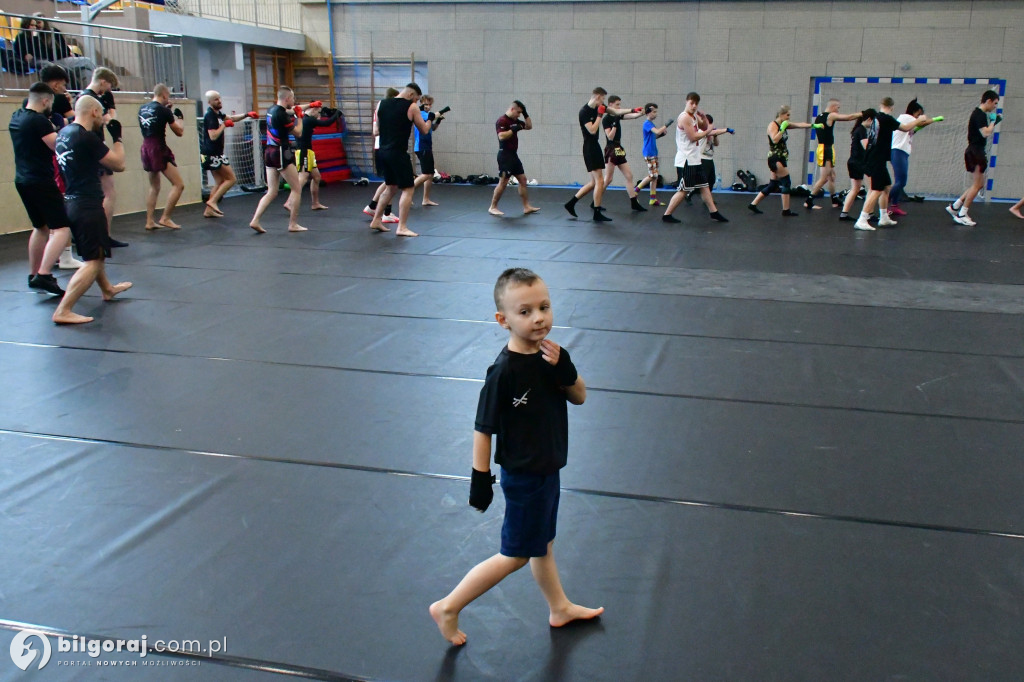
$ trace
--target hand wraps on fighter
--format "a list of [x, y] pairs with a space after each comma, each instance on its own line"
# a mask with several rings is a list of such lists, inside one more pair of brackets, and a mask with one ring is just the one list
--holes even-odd
[[524, 104], [519, 100], [514, 100], [514, 102], [521, 110], [524, 118], [529, 118], [529, 114], [528, 114]]
[[184, 116], [183, 117], [183, 112], [178, 108], [174, 108], [173, 111], [174, 116], [180, 120], [183, 120]]
[[470, 505], [482, 512], [486, 511], [493, 499], [493, 493], [492, 484], [496, 482], [496, 477], [489, 472], [482, 472], [472, 468], [471, 485], [469, 500]]
[[112, 119], [106, 124], [106, 128], [110, 135], [113, 143], [121, 141], [122, 135], [122, 124], [116, 119]]
[[570, 353], [564, 348], [560, 349], [558, 364], [553, 366], [556, 380], [561, 387], [568, 387], [576, 384], [578, 377], [578, 372], [571, 360]]

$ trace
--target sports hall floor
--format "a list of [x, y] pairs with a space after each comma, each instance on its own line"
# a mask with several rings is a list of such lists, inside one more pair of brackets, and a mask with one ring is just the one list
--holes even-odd
[[[611, 224], [569, 220], [560, 205], [571, 191], [530, 188], [541, 213], [523, 218], [511, 187], [500, 220], [486, 214], [490, 187], [436, 186], [437, 209], [413, 208], [414, 240], [372, 233], [360, 211], [372, 188], [329, 186], [323, 194], [330, 211], [301, 216], [310, 233], [287, 235], [283, 209], [270, 210], [263, 237], [246, 228], [258, 195], [228, 199], [223, 220], [203, 220], [195, 206], [174, 215], [186, 229], [145, 234], [139, 216], [117, 218], [114, 232], [131, 243], [107, 264], [113, 279], [136, 284], [119, 302], [103, 305], [94, 289], [76, 308], [98, 320], [81, 328], [57, 328], [49, 320], [54, 303], [26, 289], [25, 234], [0, 237], [0, 680], [276, 680], [291, 674], [325, 680], [1019, 680], [1024, 678], [1024, 226], [1001, 203], [974, 207], [975, 229], [955, 226], [938, 203], [911, 204], [898, 229], [857, 234], [829, 208], [784, 221], [773, 196], [761, 216], [747, 215], [748, 194], [719, 198], [730, 224], [712, 224], [699, 204], [678, 209], [683, 225], [666, 226], [655, 212], [631, 216], [621, 190], [608, 195]], [[477, 562], [496, 551], [503, 507], [500, 494], [484, 516], [467, 507], [472, 422], [483, 373], [508, 337], [493, 321], [492, 283], [503, 268], [533, 267], [551, 286], [557, 328], [551, 338], [569, 347], [589, 389], [587, 404], [570, 410], [570, 450], [555, 548], [567, 594], [579, 603], [608, 609], [598, 622], [555, 631], [547, 626], [545, 604], [528, 571], [519, 572], [463, 612], [467, 646], [449, 650], [426, 611]], [[27, 623], [53, 633], [227, 641], [226, 653], [193, 668], [75, 669], [65, 665], [23, 674], [6, 660], [13, 633]]]

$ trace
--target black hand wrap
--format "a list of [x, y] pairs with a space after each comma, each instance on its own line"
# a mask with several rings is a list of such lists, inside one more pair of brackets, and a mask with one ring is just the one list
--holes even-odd
[[509, 129], [514, 132], [517, 132], [524, 129], [524, 125], [520, 122], [516, 121], [509, 126]]
[[470, 505], [482, 512], [486, 511], [493, 499], [493, 492], [492, 485], [497, 478], [489, 472], [482, 472], [472, 468], [471, 485], [469, 500]]
[[514, 100], [514, 102], [518, 108], [520, 108], [522, 112], [524, 118], [529, 118], [529, 114], [528, 114], [525, 106], [522, 102], [518, 100]]
[[573, 386], [578, 381], [578, 373], [572, 361], [569, 353], [565, 348], [561, 348], [558, 362], [553, 368], [558, 385], [565, 387]]
[[183, 117], [183, 112], [178, 108], [174, 108], [173, 112], [174, 116], [180, 120], [183, 120], [184, 116]]
[[122, 124], [116, 119], [111, 119], [106, 125], [107, 130], [111, 136], [113, 144], [114, 143], [121, 141], [122, 135]]
[[436, 114], [433, 112], [429, 112], [427, 118], [428, 121], [432, 121], [436, 119]]

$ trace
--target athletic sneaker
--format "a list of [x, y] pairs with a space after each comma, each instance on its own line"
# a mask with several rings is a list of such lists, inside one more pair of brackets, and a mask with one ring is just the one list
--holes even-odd
[[880, 227], [892, 227], [898, 225], [897, 221], [892, 220], [889, 214], [885, 214], [879, 218], [878, 225]]
[[386, 215], [382, 217], [382, 223], [389, 224], [395, 224], [400, 222], [398, 217], [391, 215]]
[[65, 292], [60, 287], [55, 277], [51, 274], [37, 274], [31, 278], [28, 284], [30, 288], [41, 290], [57, 296], [63, 296]]
[[63, 269], [78, 269], [83, 267], [84, 263], [73, 256], [71, 251], [71, 247], [67, 247], [62, 251], [57, 264], [58, 268]]
[[362, 211], [362, 213], [372, 217], [375, 215], [375, 210], [371, 209], [369, 205], [367, 205]]
[[909, 215], [895, 204], [889, 207], [888, 211], [889, 215], [894, 216], [904, 216]]
[[972, 220], [967, 214], [962, 216], [958, 215], [954, 217], [954, 221], [961, 225], [968, 226], [975, 226], [976, 222]]
[[946, 212], [950, 214], [955, 220], [958, 218], [958, 210], [954, 208], [952, 204], [945, 206]]
[[854, 228], [857, 230], [871, 231], [875, 231], [876, 228], [870, 225], [867, 221], [860, 217], [855, 223]]

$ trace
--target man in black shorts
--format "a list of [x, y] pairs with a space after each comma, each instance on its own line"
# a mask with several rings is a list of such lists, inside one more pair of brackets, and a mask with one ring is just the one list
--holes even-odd
[[924, 115], [902, 124], [891, 115], [894, 100], [890, 97], [885, 97], [881, 102], [880, 108], [868, 132], [868, 143], [864, 166], [864, 173], [870, 180], [870, 185], [861, 214], [854, 227], [859, 230], [870, 230], [869, 219], [877, 204], [879, 208], [878, 227], [891, 227], [897, 224], [889, 215], [887, 210], [889, 189], [892, 183], [887, 166], [890, 156], [893, 131], [900, 130], [906, 132], [912, 130], [916, 127], [930, 124], [933, 120]]
[[375, 210], [370, 228], [382, 232], [391, 231], [381, 222], [385, 207], [400, 188], [401, 194], [399, 205], [399, 222], [395, 235], [412, 237], [419, 235], [408, 228], [407, 222], [413, 196], [415, 179], [408, 151], [409, 138], [414, 125], [423, 135], [431, 131], [431, 122], [424, 119], [416, 100], [423, 94], [416, 82], [411, 82], [394, 98], [382, 100], [378, 106], [377, 115], [380, 144], [376, 154], [377, 170], [383, 177], [386, 188]]
[[[54, 98], [50, 118], [57, 133], [74, 118], [74, 108], [71, 96], [67, 92], [69, 77], [64, 68], [56, 64], [50, 64], [42, 69], [40, 73], [40, 80], [50, 86], [54, 93]], [[56, 266], [61, 269], [76, 269], [82, 267], [82, 261], [75, 259], [70, 244], [61, 253]], [[59, 190], [63, 193], [64, 182], [59, 170], [55, 156], [52, 156], [53, 176]]]
[[528, 182], [522, 163], [518, 156], [518, 132], [525, 130], [532, 130], [533, 126], [531, 118], [527, 112], [524, 103], [515, 99], [508, 110], [496, 121], [495, 126], [499, 144], [497, 159], [500, 180], [493, 193], [491, 204], [488, 211], [491, 215], [500, 216], [505, 214], [498, 209], [498, 203], [511, 178], [516, 177], [519, 194], [523, 204], [523, 214], [530, 214], [541, 210], [529, 203], [527, 187]]
[[267, 191], [261, 199], [250, 223], [252, 229], [261, 234], [267, 232], [260, 224], [260, 218], [277, 196], [282, 176], [290, 187], [290, 207], [288, 232], [299, 232], [308, 230], [297, 223], [297, 216], [300, 204], [301, 186], [293, 152], [290, 145], [289, 135], [294, 135], [297, 139], [302, 133], [302, 108], [295, 105], [294, 93], [290, 87], [282, 86], [277, 93], [277, 103], [267, 111], [267, 134], [264, 161], [267, 174]]
[[[182, 137], [184, 131], [182, 110], [175, 108], [172, 113], [170, 106], [170, 90], [165, 84], [161, 83], [155, 86], [153, 99], [139, 108], [138, 118], [143, 139], [140, 152], [143, 169], [148, 173], [150, 187], [147, 195], [146, 230], [155, 230], [161, 227], [178, 230], [180, 226], [171, 219], [171, 215], [184, 189], [184, 184], [176, 165], [174, 154], [166, 144], [166, 130], [168, 126], [178, 137]], [[172, 188], [167, 200], [161, 219], [155, 222], [154, 216], [161, 185], [161, 174], [172, 183]]]
[[30, 288], [58, 295], [64, 294], [51, 271], [58, 258], [70, 242], [71, 235], [62, 197], [54, 178], [53, 163], [57, 134], [49, 117], [54, 96], [53, 90], [44, 83], [38, 82], [31, 85], [25, 106], [15, 111], [9, 125], [15, 160], [15, 186], [28, 214], [33, 227], [29, 241], [30, 272], [27, 283]]
[[592, 91], [591, 99], [579, 110], [579, 122], [583, 137], [583, 158], [591, 179], [563, 206], [573, 217], [577, 217], [575, 206], [578, 201], [592, 191], [594, 192], [594, 209], [593, 220], [598, 223], [613, 220], [605, 215], [601, 203], [605, 187], [603, 173], [605, 165], [604, 158], [600, 145], [601, 118], [607, 111], [620, 116], [631, 112], [628, 110], [605, 107], [604, 101], [607, 91], [600, 86]]
[[952, 204], [945, 209], [959, 225], [972, 226], [976, 224], [968, 215], [969, 208], [974, 199], [984, 186], [988, 162], [986, 152], [986, 141], [994, 132], [996, 126], [1003, 118], [996, 113], [999, 103], [999, 94], [989, 89], [982, 96], [980, 105], [972, 112], [968, 125], [968, 146], [964, 153], [965, 169], [972, 174], [972, 185]]
[[[643, 108], [635, 108], [623, 115], [617, 115], [613, 113], [605, 113], [602, 122], [607, 141], [604, 155], [605, 165], [604, 188], [609, 187], [616, 168], [622, 173], [626, 181], [625, 185], [630, 202], [633, 211], [642, 212], [647, 211], [639, 203], [633, 177], [622, 142], [621, 121], [639, 118], [643, 116]], [[608, 98], [608, 108], [612, 111], [620, 110], [621, 97], [613, 95]]]
[[223, 103], [219, 92], [212, 90], [205, 92], [205, 98], [208, 103], [208, 108], [204, 116], [201, 140], [201, 165], [204, 172], [209, 171], [215, 180], [215, 184], [205, 205], [204, 218], [222, 218], [224, 214], [219, 208], [219, 202], [236, 182], [236, 178], [225, 153], [225, 131], [246, 118], [259, 119], [259, 114], [254, 111], [243, 114], [235, 114], [227, 115], [222, 112]]
[[[80, 93], [79, 98], [89, 96], [100, 102], [103, 107], [104, 124], [117, 118], [116, 104], [112, 92], [120, 84], [115, 73], [107, 67], [99, 67], [93, 73], [89, 87]], [[108, 168], [101, 167], [99, 171], [104, 194], [104, 209], [107, 218], [108, 232], [111, 228], [116, 204], [116, 190], [113, 174]], [[110, 238], [111, 247], [127, 247], [129, 243]], [[105, 140], [102, 126], [98, 133], [101, 142]]]
[[104, 300], [108, 301], [133, 285], [129, 282], [111, 284], [105, 273], [105, 258], [110, 256], [110, 240], [103, 203], [104, 197], [99, 171], [102, 167], [118, 173], [125, 169], [125, 155], [121, 137], [121, 124], [114, 118], [105, 126], [111, 137], [111, 149], [96, 134], [103, 126], [103, 106], [93, 97], [80, 97], [75, 108], [75, 121], [67, 126], [58, 134], [55, 150], [66, 184], [65, 205], [78, 252], [86, 264], [72, 276], [67, 291], [51, 318], [58, 324], [77, 324], [91, 322], [94, 318], [73, 313], [72, 308], [94, 282], [99, 285]]

